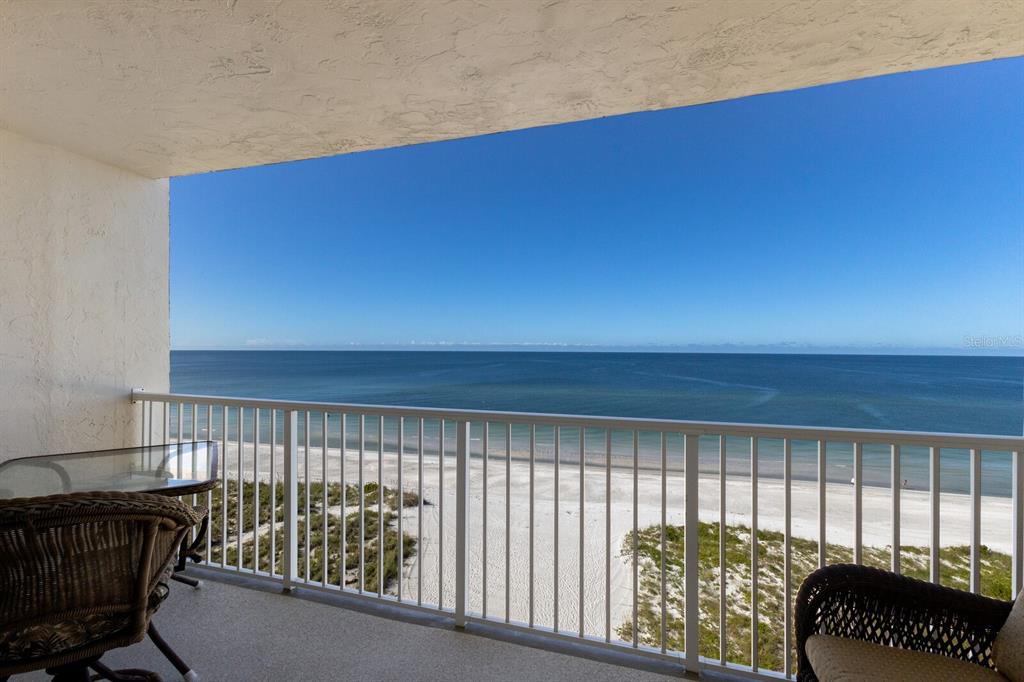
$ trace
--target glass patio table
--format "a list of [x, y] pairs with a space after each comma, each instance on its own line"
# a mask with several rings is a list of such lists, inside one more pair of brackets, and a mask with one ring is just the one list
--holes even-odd
[[200, 441], [96, 451], [45, 455], [12, 459], [0, 464], [0, 500], [77, 492], [113, 491], [118, 492], [142, 492], [172, 496], [182, 496], [211, 490], [218, 482], [219, 453], [216, 442]]

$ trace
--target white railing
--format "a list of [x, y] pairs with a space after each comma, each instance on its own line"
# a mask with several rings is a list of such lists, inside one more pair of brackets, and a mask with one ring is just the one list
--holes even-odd
[[[892, 570], [1008, 599], [1024, 586], [1024, 437], [1013, 437], [414, 408], [134, 392], [131, 399], [140, 405], [142, 443], [216, 439], [221, 445], [223, 483], [204, 500], [212, 515], [205, 564], [279, 580], [285, 588], [327, 589], [450, 614], [458, 626], [480, 621], [677, 661], [688, 670], [724, 669], [765, 679], [793, 676], [793, 592], [810, 569], [839, 561], [881, 564]], [[963, 493], [943, 491], [943, 474], [967, 482]]]

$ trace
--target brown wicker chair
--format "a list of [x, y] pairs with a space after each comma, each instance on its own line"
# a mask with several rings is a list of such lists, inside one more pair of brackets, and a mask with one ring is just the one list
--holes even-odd
[[[0, 681], [15, 673], [45, 668], [58, 680], [89, 680], [89, 666], [108, 679], [120, 678], [98, 661], [105, 651], [140, 641], [146, 636], [150, 618], [166, 595], [169, 566], [187, 530], [201, 520], [204, 510], [194, 509], [174, 498], [142, 493], [93, 492], [16, 499], [0, 503]], [[143, 670], [119, 679], [147, 679]]]
[[805, 648], [808, 639], [813, 635], [821, 633], [904, 649], [942, 655], [989, 668], [994, 668], [991, 658], [992, 644], [1011, 611], [1014, 602], [993, 599], [914, 579], [879, 569], [847, 564], [838, 564], [819, 569], [805, 579], [798, 594], [795, 612], [798, 658], [798, 681], [817, 682]]

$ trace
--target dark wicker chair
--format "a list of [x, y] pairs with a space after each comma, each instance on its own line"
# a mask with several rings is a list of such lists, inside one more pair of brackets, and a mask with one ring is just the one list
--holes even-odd
[[798, 681], [816, 682], [817, 678], [807, 657], [805, 645], [810, 636], [821, 633], [906, 649], [938, 654], [992, 668], [991, 651], [994, 640], [1010, 613], [1014, 602], [997, 600], [876, 569], [857, 565], [837, 564], [818, 569], [804, 581], [798, 594], [795, 612], [798, 658]]
[[45, 668], [57, 680], [89, 680], [89, 666], [108, 679], [158, 679], [143, 671], [124, 671], [119, 675], [98, 661], [107, 650], [138, 642], [146, 636], [150, 618], [168, 592], [167, 581], [172, 560], [188, 529], [200, 521], [204, 510], [193, 509], [177, 499], [142, 493], [92, 492], [16, 499], [0, 503], [0, 681], [12, 674]]

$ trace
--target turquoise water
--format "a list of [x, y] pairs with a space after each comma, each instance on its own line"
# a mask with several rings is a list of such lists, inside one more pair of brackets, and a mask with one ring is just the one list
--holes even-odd
[[[1024, 423], [1024, 357], [994, 357], [531, 352], [295, 351], [174, 351], [171, 355], [171, 387], [173, 392], [248, 397], [427, 407], [439, 407], [820, 426], [1019, 435]], [[1007, 495], [1010, 460], [1008, 453], [983, 454], [983, 493]], [[967, 451], [942, 450], [942, 489], [961, 492], [967, 490]], [[886, 447], [864, 446], [865, 484], [889, 485], [889, 451]], [[927, 488], [927, 451], [905, 447], [901, 462], [907, 487]], [[827, 477], [837, 482], [851, 480], [852, 444], [829, 443]], [[816, 443], [794, 442], [794, 476], [813, 480], [816, 474]], [[768, 476], [781, 475], [781, 441], [762, 440], [759, 445], [759, 473]], [[726, 464], [730, 473], [749, 473], [749, 440], [729, 438]], [[655, 467], [660, 464], [660, 442], [656, 434], [641, 434], [641, 465]], [[568, 464], [578, 461], [579, 433], [563, 428], [560, 460]], [[706, 438], [701, 441], [701, 469], [718, 470], [718, 439]], [[615, 433], [613, 453], [616, 463], [632, 462], [631, 434]], [[597, 432], [586, 434], [587, 461], [604, 462], [604, 436]], [[540, 456], [551, 458], [553, 432], [541, 429], [538, 434]], [[670, 467], [680, 466], [682, 443], [669, 438]], [[427, 450], [437, 451], [437, 422], [425, 425]], [[397, 420], [385, 420], [385, 444], [392, 445], [397, 441]], [[518, 430], [513, 435], [512, 452], [525, 452], [527, 434]], [[341, 439], [337, 420], [328, 423], [329, 445]], [[314, 414], [310, 440], [317, 446], [323, 428]], [[347, 444], [358, 444], [355, 420], [348, 420]], [[375, 449], [377, 423], [368, 425], [368, 445]], [[504, 435], [500, 431], [490, 441], [504, 453]], [[474, 432], [474, 447], [479, 451], [482, 433]], [[229, 433], [236, 428], [229, 414]], [[416, 435], [409, 429], [406, 442]]]

